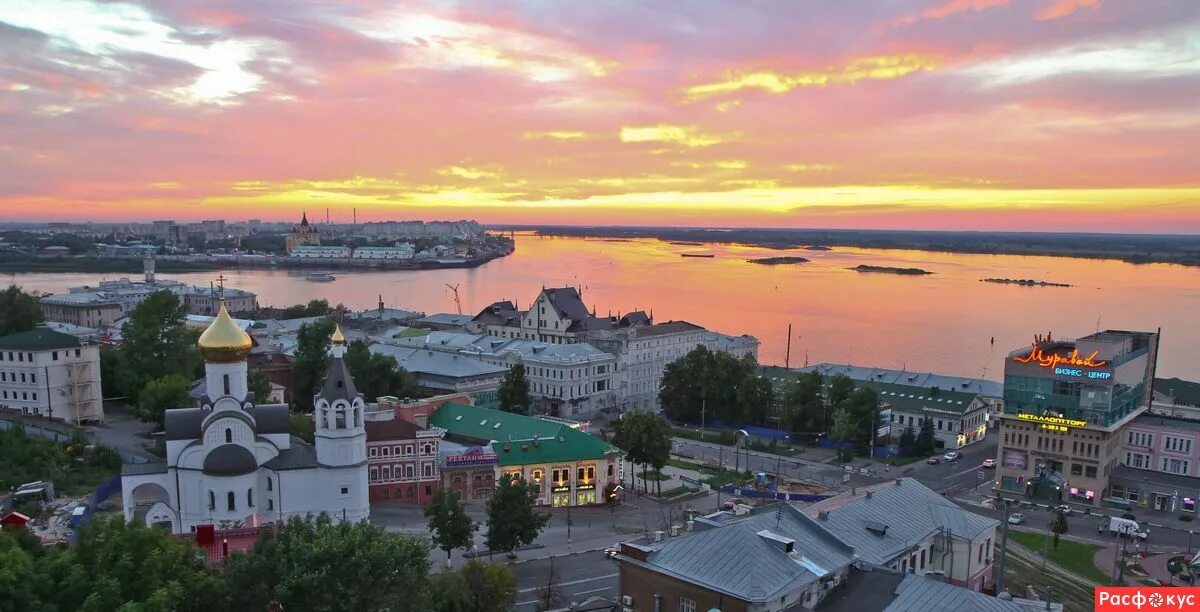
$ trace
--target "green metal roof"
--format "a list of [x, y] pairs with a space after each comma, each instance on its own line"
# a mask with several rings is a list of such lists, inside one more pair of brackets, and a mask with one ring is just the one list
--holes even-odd
[[37, 328], [24, 332], [0, 337], [0, 349], [34, 351], [61, 349], [79, 347], [81, 343], [77, 337], [45, 328]]
[[500, 466], [561, 462], [603, 458], [620, 452], [603, 440], [562, 424], [533, 417], [518, 415], [497, 410], [449, 402], [441, 406], [430, 421], [430, 425], [446, 429], [448, 434], [482, 442], [490, 440]]

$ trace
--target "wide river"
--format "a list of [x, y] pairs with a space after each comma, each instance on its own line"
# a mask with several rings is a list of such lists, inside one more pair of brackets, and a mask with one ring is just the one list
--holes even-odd
[[[281, 306], [321, 298], [355, 308], [374, 308], [381, 294], [387, 305], [431, 312], [455, 312], [453, 295], [446, 285], [458, 285], [464, 313], [473, 313], [495, 300], [511, 299], [526, 307], [543, 286], [578, 286], [599, 315], [652, 308], [656, 321], [687, 320], [728, 334], [753, 334], [762, 341], [761, 362], [784, 364], [789, 323], [792, 327], [790, 364], [837, 362], [1002, 379], [1003, 355], [1030, 342], [1034, 333], [1051, 331], [1060, 338], [1075, 338], [1103, 328], [1163, 331], [1158, 376], [1200, 379], [1200, 268], [1160, 264], [1136, 265], [1115, 261], [1023, 256], [936, 253], [919, 251], [841, 248], [831, 251], [783, 251], [735, 245], [681, 246], [650, 239], [625, 241], [516, 235], [516, 253], [474, 269], [356, 273], [338, 272], [335, 282], [316, 283], [282, 270], [225, 270], [228, 285], [256, 292], [261, 303]], [[71, 286], [97, 283], [99, 274], [15, 274], [13, 279], [28, 290], [60, 292]], [[916, 276], [858, 272], [846, 269], [860, 264], [923, 268], [935, 274]], [[979, 282], [987, 277], [1030, 278], [1074, 285], [1070, 287], [1030, 287]], [[807, 264], [770, 266], [747, 263], [749, 258], [798, 254], [812, 260]], [[207, 286], [217, 272], [160, 275]], [[714, 258], [683, 258], [680, 253], [712, 253]]]

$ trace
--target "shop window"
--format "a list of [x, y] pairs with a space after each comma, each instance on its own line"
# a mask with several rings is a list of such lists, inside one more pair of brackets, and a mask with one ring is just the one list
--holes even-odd
[[1085, 466], [1085, 476], [1089, 478], [1095, 478], [1097, 475], [1097, 470], [1096, 466]]

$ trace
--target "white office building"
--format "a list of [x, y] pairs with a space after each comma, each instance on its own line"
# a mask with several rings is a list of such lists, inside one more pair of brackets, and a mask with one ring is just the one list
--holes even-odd
[[104, 421], [99, 360], [99, 345], [72, 335], [51, 330], [43, 327], [0, 338], [0, 410], [64, 421], [72, 424], [97, 423]]

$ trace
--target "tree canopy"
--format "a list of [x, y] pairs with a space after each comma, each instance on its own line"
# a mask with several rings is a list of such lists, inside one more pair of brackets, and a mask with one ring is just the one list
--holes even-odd
[[294, 404], [305, 411], [311, 411], [313, 407], [313, 399], [324, 380], [328, 367], [328, 355], [334, 323], [326, 318], [318, 321], [302, 325], [298, 331], [297, 342], [292, 369], [295, 381], [295, 395], [293, 399]]
[[802, 374], [785, 382], [780, 390], [780, 403], [782, 408], [784, 427], [795, 434], [812, 435], [828, 432], [828, 414], [822, 393], [823, 381], [822, 375], [814, 370]]
[[920, 423], [920, 427], [915, 438], [914, 452], [920, 455], [930, 455], [935, 451], [936, 443], [933, 420], [932, 418], [926, 417], [921, 419]]
[[525, 415], [529, 414], [532, 403], [529, 391], [529, 385], [526, 376], [526, 370], [523, 364], [519, 363], [514, 365], [504, 377], [499, 388], [498, 395], [501, 411]]
[[249, 553], [230, 556], [223, 571], [230, 597], [228, 609], [265, 610], [270, 602], [278, 602], [286, 611], [327, 610], [416, 610], [425, 608], [428, 596], [427, 546], [423, 539], [412, 536], [389, 533], [367, 521], [334, 523], [326, 514], [314, 519], [291, 518], [276, 532], [265, 532]]
[[31, 611], [76, 610], [86, 612], [105, 612], [116, 610], [132, 612], [169, 610], [206, 612], [221, 605], [225, 592], [219, 576], [207, 567], [190, 542], [175, 538], [162, 529], [146, 527], [117, 517], [109, 521], [95, 521], [81, 531], [78, 547], [23, 551], [17, 539], [6, 533], [0, 533], [0, 609]]
[[505, 474], [500, 477], [491, 499], [487, 502], [488, 530], [486, 537], [486, 544], [490, 551], [510, 553], [518, 547], [531, 544], [545, 526], [550, 517], [536, 513], [535, 506], [538, 496], [538, 487], [510, 474]]
[[137, 416], [144, 421], [157, 423], [160, 428], [164, 426], [165, 410], [188, 407], [190, 403], [189, 395], [191, 388], [190, 380], [179, 375], [171, 374], [147, 383], [140, 393], [134, 411]]
[[[650, 466], [657, 471], [666, 465], [670, 455], [671, 443], [671, 426], [666, 420], [652, 413], [643, 411], [635, 411], [626, 414], [612, 424], [613, 434], [612, 443], [626, 452], [626, 456], [633, 464], [643, 465], [643, 475], [646, 466]], [[661, 494], [661, 480], [656, 482]], [[642, 484], [646, 487], [646, 481], [643, 476]]]
[[267, 377], [261, 372], [257, 371], [253, 371], [249, 373], [247, 382], [250, 395], [249, 400], [256, 404], [264, 404], [269, 401], [271, 392], [271, 383]]
[[432, 583], [432, 612], [507, 612], [516, 604], [517, 582], [508, 566], [475, 560], [469, 560], [461, 570], [454, 572], [447, 572], [434, 577]]
[[0, 337], [30, 330], [43, 320], [43, 314], [40, 308], [37, 295], [24, 292], [19, 286], [11, 285], [0, 292]]
[[166, 291], [159, 291], [152, 294], [134, 308], [122, 329], [123, 342], [119, 351], [118, 365], [109, 369], [116, 372], [120, 391], [135, 403], [148, 382], [170, 375], [178, 375], [190, 380], [196, 377], [202, 362], [196, 343], [196, 334], [185, 326], [186, 310], [176, 294]]
[[382, 396], [392, 396], [400, 398], [419, 397], [420, 393], [416, 378], [400, 367], [393, 356], [381, 354], [372, 354], [366, 343], [360, 340], [355, 340], [348, 345], [344, 360], [354, 380], [356, 388], [365, 395], [367, 401], [373, 401]]
[[467, 548], [471, 543], [477, 526], [469, 518], [461, 501], [458, 492], [448, 488], [439, 488], [423, 512], [427, 519], [432, 542], [435, 546], [445, 552], [449, 562], [451, 551], [457, 548]]
[[740, 359], [728, 353], [710, 351], [706, 346], [698, 346], [683, 357], [666, 366], [659, 392], [660, 401], [666, 414], [673, 419], [693, 423], [700, 423], [702, 419], [709, 422], [719, 420], [729, 424], [765, 424], [774, 393], [768, 381], [757, 376], [757, 361], [748, 355]]

